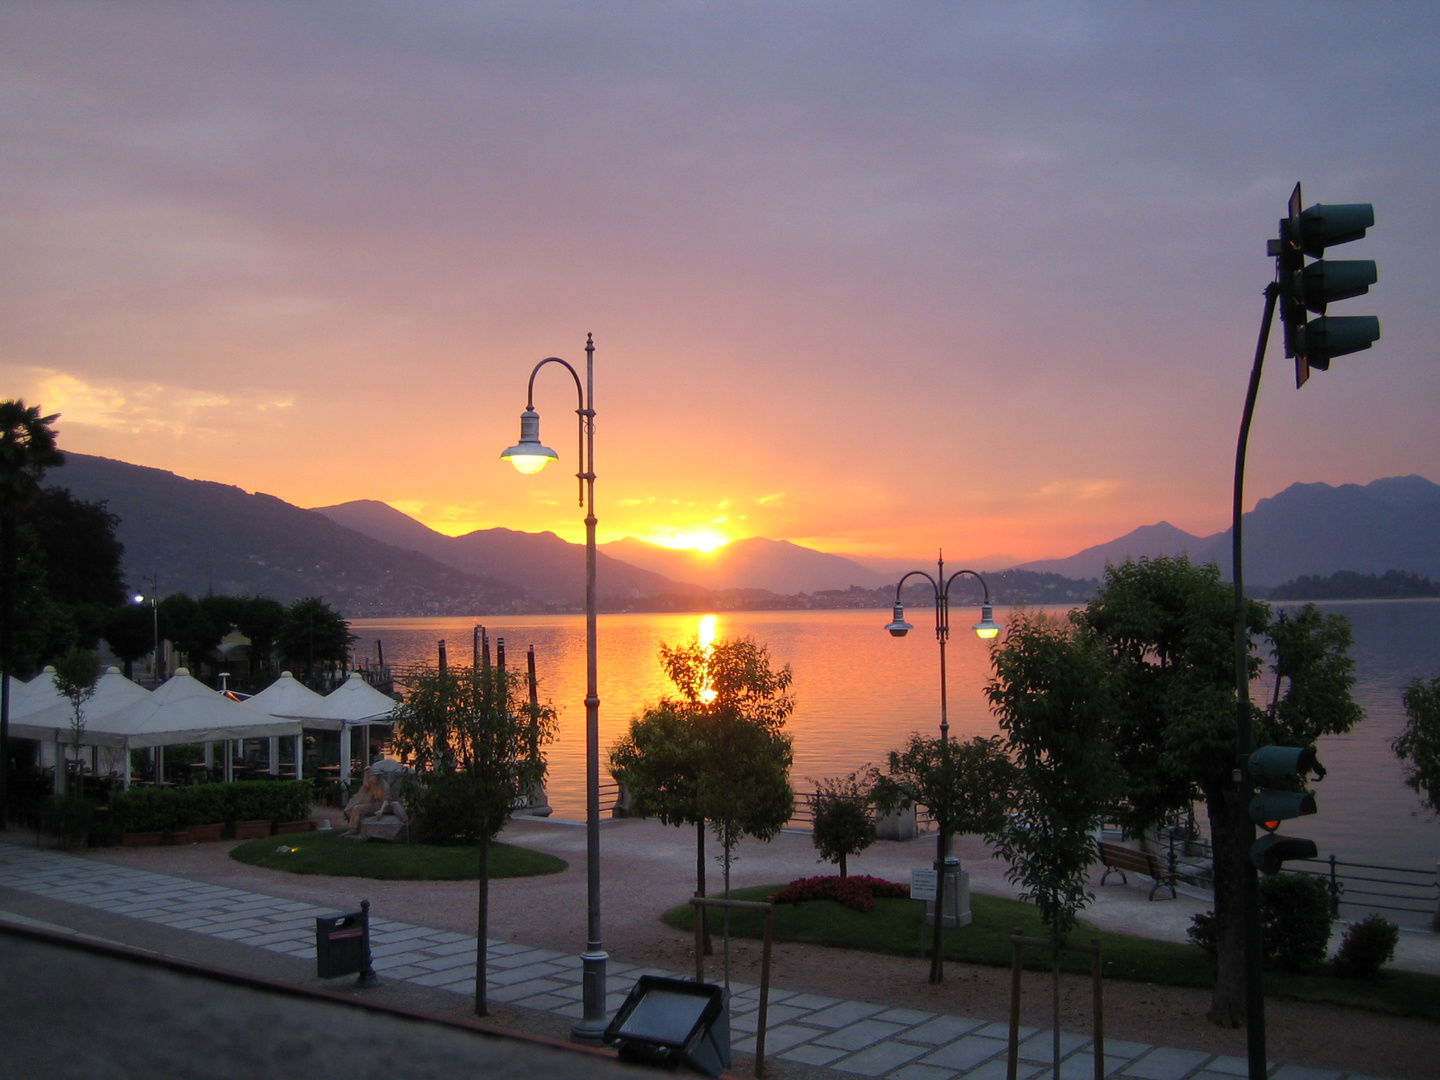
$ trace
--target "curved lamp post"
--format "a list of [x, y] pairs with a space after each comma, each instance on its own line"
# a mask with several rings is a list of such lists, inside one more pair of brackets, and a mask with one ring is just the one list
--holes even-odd
[[[926, 571], [914, 570], [906, 573], [897, 584], [892, 621], [884, 627], [892, 636], [903, 637], [914, 627], [904, 619], [901, 591], [906, 581], [913, 577], [921, 577], [931, 584], [934, 598], [935, 630], [940, 656], [940, 733], [942, 754], [948, 754], [948, 713], [946, 647], [949, 633], [948, 613], [950, 589], [957, 578], [970, 575], [980, 582], [983, 591], [982, 618], [973, 628], [978, 637], [984, 640], [994, 639], [1002, 628], [995, 622], [987, 584], [977, 572], [965, 568], [945, 577], [943, 554], [937, 560], [937, 574], [933, 577]], [[944, 885], [946, 868], [951, 856], [951, 839], [948, 822], [941, 821], [939, 830], [935, 866], [937, 880], [934, 913], [934, 934], [929, 982], [943, 983], [942, 931], [944, 918]]]
[[583, 958], [583, 1018], [572, 1030], [577, 1037], [599, 1039], [606, 1029], [606, 956], [601, 939], [599, 842], [599, 755], [597, 674], [596, 591], [596, 519], [594, 511], [593, 335], [587, 335], [585, 382], [566, 360], [552, 356], [537, 363], [530, 376], [519, 442], [499, 455], [525, 474], [537, 473], [559, 455], [541, 442], [533, 390], [537, 374], [548, 364], [559, 364], [573, 375], [579, 401], [579, 503], [586, 511], [586, 615], [587, 651], [586, 739], [587, 873], [587, 943]]

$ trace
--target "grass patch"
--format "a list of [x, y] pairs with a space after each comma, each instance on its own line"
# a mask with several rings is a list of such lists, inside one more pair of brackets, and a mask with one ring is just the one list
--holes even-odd
[[[295, 873], [368, 878], [378, 880], [478, 880], [478, 847], [457, 847], [344, 840], [339, 829], [258, 839], [241, 844], [231, 850], [231, 857], [249, 865]], [[565, 869], [568, 863], [552, 855], [502, 843], [490, 843], [490, 879], [533, 876], [556, 873]], [[287, 854], [278, 853], [281, 846], [293, 849]]]
[[[829, 900], [775, 906], [773, 939], [904, 956], [920, 956], [922, 941], [927, 952], [933, 930], [922, 923], [923, 904], [911, 900], [877, 899], [874, 912], [862, 914]], [[1390, 970], [1371, 980], [1343, 980], [1326, 973], [1305, 975], [1273, 974], [1266, 975], [1266, 995], [1334, 1004], [1440, 1021], [1440, 976]], [[1083, 922], [1070, 938], [1078, 942], [1100, 941], [1106, 978], [1208, 989], [1214, 984], [1212, 964], [1198, 947], [1099, 930]], [[972, 925], [943, 932], [946, 960], [1008, 968], [1012, 959], [1010, 935], [1016, 927], [1027, 936], [1046, 937], [1044, 924], [1033, 906], [1010, 899], [971, 893]], [[763, 917], [759, 912], [731, 911], [731, 934], [756, 940], [763, 935]], [[667, 910], [661, 918], [668, 925], [694, 934], [694, 909], [687, 903]], [[1062, 958], [1061, 970], [1077, 974], [1089, 974], [1091, 957], [1067, 952]], [[1051, 963], [1047, 950], [1035, 948], [1025, 950], [1026, 969], [1048, 971]], [[762, 901], [782, 887], [773, 885], [734, 890], [734, 899]], [[724, 912], [711, 908], [711, 933], [718, 932]]]

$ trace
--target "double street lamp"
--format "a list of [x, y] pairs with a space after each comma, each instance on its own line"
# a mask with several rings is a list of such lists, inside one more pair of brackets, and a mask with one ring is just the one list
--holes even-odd
[[586, 739], [587, 872], [587, 943], [583, 958], [583, 1018], [572, 1030], [577, 1037], [599, 1039], [606, 1029], [606, 956], [601, 939], [599, 840], [599, 739], [597, 674], [596, 533], [593, 456], [594, 428], [593, 389], [593, 335], [587, 335], [585, 381], [567, 361], [553, 356], [538, 362], [530, 376], [519, 442], [502, 453], [501, 459], [510, 461], [521, 473], [535, 474], [560, 455], [540, 442], [539, 416], [533, 405], [535, 377], [548, 364], [559, 364], [572, 374], [578, 395], [579, 441], [577, 478], [580, 484], [579, 504], [586, 510], [586, 615], [587, 651]]
[[[901, 593], [906, 581], [913, 577], [921, 577], [932, 586], [935, 617], [935, 630], [940, 656], [940, 738], [942, 755], [947, 755], [949, 736], [946, 649], [949, 632], [948, 612], [951, 587], [956, 580], [964, 576], [974, 577], [981, 585], [983, 593], [981, 620], [972, 628], [980, 639], [989, 640], [997, 636], [1002, 628], [994, 620], [987, 584], [977, 572], [966, 569], [958, 570], [946, 578], [942, 553], [937, 559], [937, 574], [933, 577], [926, 571], [914, 570], [906, 573], [897, 584], [892, 621], [884, 627], [893, 637], [904, 637], [914, 626], [905, 620]], [[935, 868], [937, 881], [934, 905], [934, 937], [930, 978], [931, 984], [943, 981], [943, 964], [941, 950], [941, 932], [944, 920], [944, 882], [951, 853], [949, 823], [941, 821], [938, 835]]]

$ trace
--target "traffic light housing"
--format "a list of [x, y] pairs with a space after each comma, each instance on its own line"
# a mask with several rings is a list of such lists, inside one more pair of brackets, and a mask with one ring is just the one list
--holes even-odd
[[[1379, 277], [1373, 260], [1322, 260], [1327, 248], [1363, 238], [1375, 221], [1372, 204], [1320, 204], [1301, 210], [1301, 187], [1298, 182], [1289, 200], [1288, 215], [1279, 222], [1279, 239], [1271, 243], [1277, 262], [1277, 279], [1286, 355], [1295, 359], [1297, 389], [1307, 380], [1310, 368], [1327, 371], [1332, 358], [1369, 348], [1381, 336], [1377, 316], [1326, 316], [1327, 304], [1365, 294]], [[1320, 260], [1307, 264], [1307, 256]], [[1321, 317], [1310, 320], [1312, 312]]]
[[1285, 861], [1317, 858], [1318, 850], [1314, 841], [1280, 835], [1275, 831], [1283, 821], [1316, 813], [1316, 805], [1313, 795], [1303, 789], [1304, 778], [1311, 772], [1323, 777], [1324, 771], [1317, 761], [1314, 746], [1292, 747], [1269, 745], [1255, 750], [1248, 759], [1248, 769], [1258, 788], [1249, 805], [1250, 818], [1265, 832], [1251, 844], [1250, 859], [1264, 874], [1278, 873]]

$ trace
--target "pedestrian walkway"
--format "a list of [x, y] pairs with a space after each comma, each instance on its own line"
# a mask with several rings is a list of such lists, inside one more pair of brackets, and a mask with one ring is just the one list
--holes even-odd
[[[306, 960], [315, 959], [315, 918], [342, 914], [334, 909], [9, 843], [0, 843], [0, 884], [21, 892]], [[830, 1069], [842, 1074], [912, 1080], [1005, 1080], [1008, 1033], [1007, 1025], [771, 988], [768, 1013], [766, 1057]], [[373, 966], [380, 977], [469, 996], [474, 994], [474, 937], [376, 917], [371, 920]], [[582, 1016], [582, 969], [580, 957], [505, 941], [490, 941], [486, 991], [491, 1001], [576, 1019]], [[1105, 1044], [1106, 1074], [1125, 1080], [1228, 1080], [1247, 1075], [1246, 1062], [1240, 1058], [1107, 1039]], [[759, 987], [732, 983], [731, 1025], [734, 1050], [754, 1053], [759, 1001]], [[1054, 1038], [1049, 1031], [1022, 1027], [1020, 1080], [1048, 1072]], [[1094, 1075], [1090, 1038], [1062, 1033], [1062, 1080], [1087, 1080]], [[612, 960], [608, 967], [608, 1010], [617, 1009], [641, 974], [672, 974]], [[1374, 1080], [1359, 1074], [1281, 1064], [1271, 1071], [1272, 1080]]]

